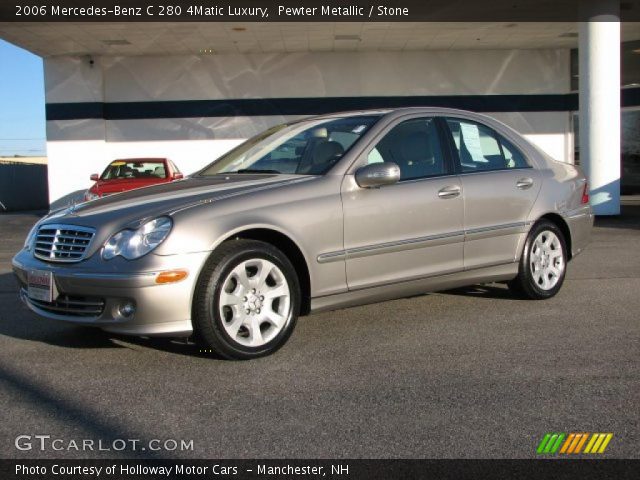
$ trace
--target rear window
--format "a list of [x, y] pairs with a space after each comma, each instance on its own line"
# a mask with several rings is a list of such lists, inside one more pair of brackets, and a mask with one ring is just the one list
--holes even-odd
[[151, 161], [137, 162], [120, 160], [112, 162], [103, 173], [101, 177], [102, 180], [122, 179], [133, 178], [166, 178], [167, 174], [164, 161]]

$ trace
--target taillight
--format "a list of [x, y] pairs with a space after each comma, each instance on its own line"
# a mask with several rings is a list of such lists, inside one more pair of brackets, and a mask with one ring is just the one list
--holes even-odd
[[585, 182], [583, 189], [581, 201], [581, 204], [588, 204], [589, 202], [589, 189], [588, 182]]

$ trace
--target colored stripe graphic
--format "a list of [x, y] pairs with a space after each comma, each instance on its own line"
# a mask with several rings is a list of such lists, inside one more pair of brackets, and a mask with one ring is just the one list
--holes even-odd
[[566, 453], [569, 447], [573, 441], [575, 437], [575, 435], [576, 434], [572, 433], [570, 434], [569, 434], [566, 440], [559, 453], [563, 454]]
[[562, 442], [565, 437], [565, 434], [563, 433], [559, 433], [556, 441], [552, 448], [551, 447], [550, 453], [556, 453]]
[[607, 447], [613, 436], [613, 433], [594, 433], [591, 438], [584, 453], [597, 454], [604, 453]]
[[577, 453], [577, 448], [579, 443], [582, 439], [582, 434], [575, 434], [575, 435], [574, 439], [567, 452], [567, 454], [570, 454]]
[[586, 448], [585, 449], [585, 453], [591, 453], [591, 450], [593, 446], [599, 435], [600, 434], [592, 434], [591, 438], [588, 443]]
[[602, 443], [598, 452], [600, 454], [604, 453], [604, 452], [606, 449], [613, 436], [613, 433], [607, 433], [605, 439]]
[[553, 454], [557, 453], [564, 454], [578, 454], [582, 453], [589, 454], [600, 454], [604, 453], [613, 436], [613, 433], [568, 433], [570, 434], [550, 432], [545, 434], [537, 448], [537, 454]]
[[556, 453], [562, 442], [565, 437], [565, 433], [547, 433], [543, 438], [539, 445], [537, 449], [537, 454], [552, 454]]
[[537, 449], [537, 453], [541, 455], [544, 451], [545, 447], [549, 440], [552, 434], [551, 433], [547, 433], [543, 438], [540, 443]]
[[582, 435], [581, 433], [581, 438], [573, 453], [577, 454], [580, 453], [589, 435], [588, 433], [583, 433]]

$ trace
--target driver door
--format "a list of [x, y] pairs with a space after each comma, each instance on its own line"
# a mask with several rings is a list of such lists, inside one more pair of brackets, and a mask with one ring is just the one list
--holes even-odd
[[358, 166], [378, 162], [394, 162], [400, 167], [401, 177], [398, 183], [377, 188], [362, 188], [357, 185], [353, 174], [346, 175], [342, 187], [344, 219], [344, 240], [348, 288], [352, 290], [460, 271], [463, 267], [464, 230], [463, 225], [463, 194], [460, 178], [454, 174], [453, 166], [442, 148], [444, 131], [436, 119], [431, 117], [417, 117], [397, 121], [382, 133], [376, 144], [365, 153]]

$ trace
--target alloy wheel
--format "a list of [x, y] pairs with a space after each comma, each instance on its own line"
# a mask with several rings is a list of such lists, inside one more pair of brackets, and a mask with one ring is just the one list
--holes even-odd
[[541, 289], [547, 291], [553, 289], [560, 279], [565, 267], [564, 255], [561, 242], [557, 235], [553, 232], [549, 230], [544, 230], [538, 234], [533, 243], [529, 259], [531, 275], [535, 284]]
[[278, 335], [285, 325], [290, 314], [291, 306], [291, 295], [289, 285], [285, 276], [280, 268], [268, 260], [260, 258], [256, 258], [241, 262], [226, 276], [219, 294], [218, 305], [220, 315], [224, 329], [231, 339], [244, 346], [251, 347], [259, 347], [271, 341]]

